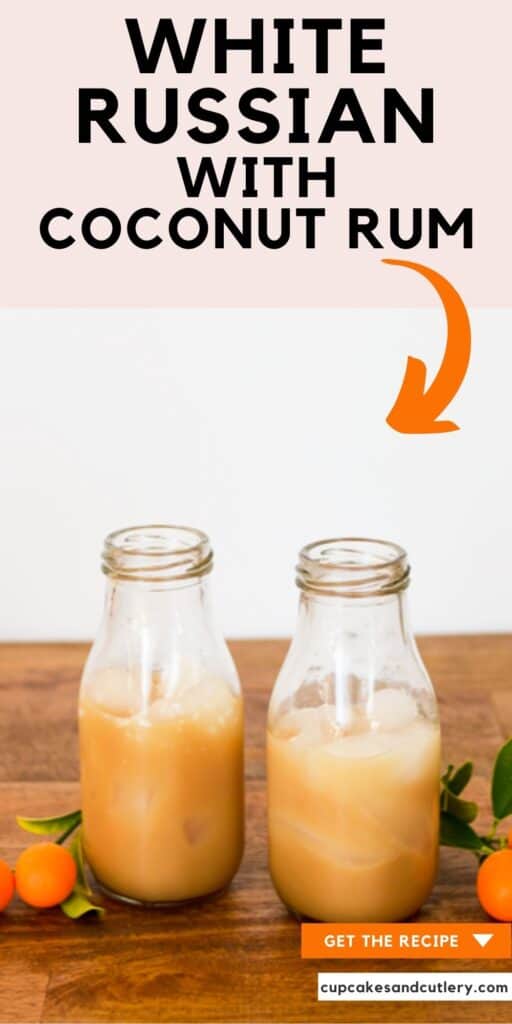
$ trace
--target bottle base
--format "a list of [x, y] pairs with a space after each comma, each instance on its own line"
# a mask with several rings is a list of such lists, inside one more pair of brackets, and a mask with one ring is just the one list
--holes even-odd
[[95, 884], [101, 893], [113, 901], [134, 907], [138, 907], [144, 909], [169, 910], [178, 909], [182, 907], [212, 901], [222, 895], [230, 886], [231, 882], [212, 892], [179, 900], [157, 900], [153, 901], [140, 899], [132, 897], [113, 891], [93, 876]]
[[361, 919], [359, 922], [352, 918], [345, 920], [341, 916], [334, 917], [329, 920], [312, 917], [298, 911], [282, 900], [281, 900], [287, 913], [296, 920], [299, 924], [306, 923], [315, 923], [320, 924], [331, 923], [335, 920], [338, 923], [354, 924], [355, 923], [382, 923], [386, 924], [395, 923], [407, 923], [415, 920], [421, 909], [421, 905], [404, 917], [399, 918], [395, 917], [388, 919], [377, 918], [377, 921], [370, 921]]

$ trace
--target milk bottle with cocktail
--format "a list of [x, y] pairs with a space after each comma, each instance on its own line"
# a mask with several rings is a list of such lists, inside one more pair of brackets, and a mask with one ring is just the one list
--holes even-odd
[[297, 916], [324, 921], [393, 921], [407, 919], [428, 898], [436, 873], [438, 848], [440, 736], [433, 690], [407, 624], [404, 595], [410, 577], [406, 555], [399, 547], [381, 542], [344, 539], [314, 543], [301, 551], [297, 580], [302, 591], [298, 628], [271, 698], [268, 726], [268, 796], [270, 865], [274, 886], [284, 902]]
[[182, 902], [219, 891], [228, 884], [239, 866], [243, 845], [243, 712], [239, 682], [228, 650], [212, 624], [206, 582], [213, 561], [206, 535], [192, 529], [161, 526], [121, 531], [107, 538], [102, 565], [109, 580], [104, 618], [83, 675], [79, 711], [83, 836], [86, 857], [99, 884], [112, 895], [127, 900], [154, 904]]

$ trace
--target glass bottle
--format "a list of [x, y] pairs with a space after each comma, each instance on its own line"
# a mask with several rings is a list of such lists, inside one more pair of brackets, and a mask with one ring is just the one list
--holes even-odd
[[301, 591], [298, 627], [270, 700], [267, 741], [270, 866], [274, 886], [286, 906], [300, 918], [337, 922], [391, 922], [405, 919], [419, 909], [430, 893], [437, 869], [439, 806], [440, 734], [434, 692], [408, 623], [405, 601], [410, 572], [405, 550], [384, 541], [348, 538], [320, 541], [304, 547], [299, 556], [296, 581]]
[[105, 541], [102, 568], [108, 579], [103, 619], [82, 675], [79, 712], [84, 854], [99, 884], [110, 894], [126, 900], [153, 904], [182, 902], [219, 891], [227, 885], [238, 868], [243, 848], [243, 711], [239, 681], [228, 648], [212, 622], [207, 578], [214, 560], [208, 536], [195, 529], [165, 525], [130, 528], [113, 533]]

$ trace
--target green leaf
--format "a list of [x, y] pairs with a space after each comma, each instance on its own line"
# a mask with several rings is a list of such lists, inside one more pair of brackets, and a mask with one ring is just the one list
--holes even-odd
[[501, 820], [512, 813], [512, 737], [504, 745], [498, 753], [494, 767], [492, 782], [492, 800], [493, 812], [496, 819]]
[[104, 908], [93, 903], [94, 895], [86, 879], [81, 830], [78, 831], [73, 838], [69, 848], [77, 866], [77, 881], [71, 895], [61, 904], [61, 908], [66, 915], [75, 920], [94, 912], [100, 916], [104, 914]]
[[468, 784], [473, 774], [473, 763], [470, 761], [466, 761], [459, 767], [451, 777], [447, 780], [446, 785], [450, 792], [458, 796]]
[[77, 869], [77, 884], [88, 896], [93, 897], [93, 893], [89, 885], [86, 878], [82, 839], [81, 830], [78, 830], [72, 840], [69, 849], [75, 861]]
[[78, 830], [71, 843], [69, 849], [75, 861], [77, 869], [77, 877], [80, 885], [85, 888], [89, 888], [86, 881], [81, 830]]
[[460, 821], [468, 823], [473, 821], [478, 815], [478, 805], [474, 802], [462, 799], [459, 795], [467, 785], [473, 775], [473, 762], [467, 761], [454, 771], [451, 764], [441, 778], [442, 789], [441, 794], [441, 809]]
[[100, 916], [104, 914], [104, 908], [94, 904], [89, 900], [89, 892], [77, 884], [71, 894], [60, 906], [63, 912], [71, 919], [76, 920], [90, 913], [94, 913]]
[[28, 832], [39, 835], [53, 835], [65, 832], [68, 834], [81, 823], [82, 817], [81, 809], [61, 816], [45, 818], [26, 818], [18, 816], [16, 818], [17, 824], [23, 829]]
[[481, 853], [490, 853], [492, 851], [471, 827], [468, 823], [461, 821], [444, 811], [442, 811], [441, 817], [440, 842], [442, 845], [475, 851]]
[[444, 797], [442, 802], [443, 810], [447, 812], [453, 817], [462, 822], [470, 823], [477, 817], [479, 808], [475, 802], [463, 800], [462, 798], [456, 796], [448, 787], [444, 792]]

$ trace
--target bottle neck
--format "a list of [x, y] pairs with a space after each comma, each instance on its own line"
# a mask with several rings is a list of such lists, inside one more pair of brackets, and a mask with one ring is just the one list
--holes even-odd
[[105, 599], [104, 617], [114, 626], [141, 628], [146, 626], [156, 630], [160, 625], [167, 631], [173, 624], [183, 628], [192, 617], [196, 621], [208, 615], [210, 610], [209, 578], [199, 578], [185, 582], [168, 582], [160, 584], [107, 579]]
[[182, 584], [172, 583], [160, 584], [138, 583], [108, 579], [104, 611], [96, 647], [108, 652], [112, 661], [150, 667], [153, 672], [171, 664], [178, 670], [184, 664], [200, 659], [202, 651], [212, 651], [217, 649], [218, 640], [211, 613], [208, 582], [205, 577]]
[[336, 645], [341, 637], [345, 646], [350, 648], [352, 641], [363, 642], [371, 649], [374, 642], [381, 641], [386, 637], [395, 644], [407, 644], [410, 638], [406, 591], [380, 597], [358, 599], [339, 596], [323, 596], [302, 592], [299, 605], [298, 630], [310, 636], [312, 641], [319, 644]]
[[356, 709], [371, 708], [376, 686], [384, 680], [394, 677], [397, 671], [404, 681], [412, 679], [412, 667], [416, 653], [414, 641], [408, 625], [404, 592], [395, 594], [371, 599], [350, 599], [338, 597], [303, 594], [300, 602], [298, 627], [293, 646], [303, 664], [317, 667], [319, 679], [329, 677], [332, 681], [337, 719], [340, 725], [351, 727]]
[[184, 581], [148, 582], [107, 578], [103, 616], [84, 671], [83, 682], [85, 687], [106, 670], [122, 671], [133, 686], [140, 686], [146, 694], [156, 679], [170, 693], [186, 679], [188, 686], [205, 679], [222, 679], [231, 686], [234, 693], [240, 692], [237, 675], [225, 642], [217, 627], [212, 610], [209, 580], [204, 576]]

